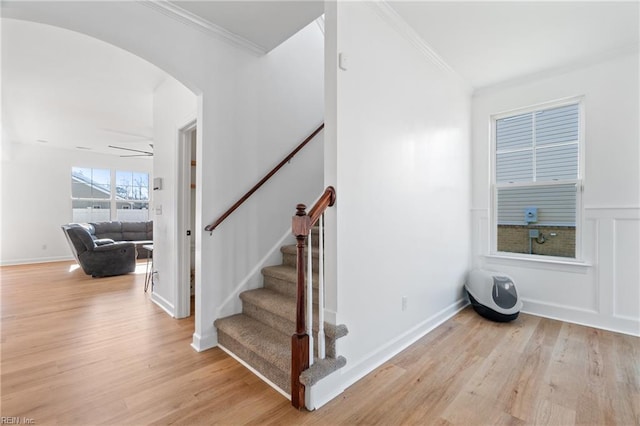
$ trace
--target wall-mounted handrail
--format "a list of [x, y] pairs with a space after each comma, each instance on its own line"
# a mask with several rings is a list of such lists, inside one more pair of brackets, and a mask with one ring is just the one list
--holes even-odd
[[[304, 260], [305, 242], [310, 235], [311, 229], [321, 217], [327, 208], [335, 204], [336, 192], [330, 185], [307, 214], [305, 204], [297, 204], [296, 213], [292, 220], [292, 232], [296, 239], [297, 258], [296, 329], [292, 336], [291, 383], [291, 400], [293, 407], [302, 408], [305, 402], [305, 387], [300, 381], [300, 374], [309, 367], [313, 354], [311, 335], [312, 324], [308, 324], [305, 315], [312, 319], [312, 302], [307, 302], [307, 309], [305, 309], [305, 292], [310, 297], [311, 277], [307, 278], [309, 289], [305, 289], [305, 264]], [[307, 256], [312, 257], [312, 247], [310, 243], [307, 252]], [[322, 234], [322, 229], [319, 229], [319, 239]], [[318, 309], [322, 310], [324, 308], [321, 304]], [[323, 267], [320, 263], [319, 269]], [[321, 323], [318, 328], [321, 330]]]
[[286, 164], [309, 142], [324, 128], [324, 123], [323, 123], [302, 142], [288, 155], [256, 184], [232, 206], [215, 221], [204, 228], [207, 231], [212, 232], [217, 227], [265, 183]]

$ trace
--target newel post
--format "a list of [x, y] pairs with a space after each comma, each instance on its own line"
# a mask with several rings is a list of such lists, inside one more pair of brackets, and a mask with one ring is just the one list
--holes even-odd
[[291, 401], [293, 406], [299, 409], [305, 406], [305, 388], [300, 382], [299, 378], [301, 373], [309, 367], [309, 337], [306, 332], [305, 313], [305, 264], [304, 260], [305, 242], [311, 228], [310, 218], [306, 212], [306, 206], [303, 204], [298, 204], [296, 213], [292, 220], [292, 232], [297, 241], [297, 285], [296, 308], [296, 330], [292, 337], [292, 343], [291, 348], [292, 352], [291, 389]]

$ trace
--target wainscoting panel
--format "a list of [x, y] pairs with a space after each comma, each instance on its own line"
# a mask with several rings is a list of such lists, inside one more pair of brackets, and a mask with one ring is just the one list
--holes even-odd
[[640, 221], [632, 219], [618, 219], [614, 221], [614, 261], [613, 294], [613, 315], [620, 318], [629, 319], [636, 319], [640, 317], [640, 258], [638, 254], [640, 251]]
[[536, 261], [524, 258], [511, 258], [490, 253], [491, 230], [488, 209], [471, 209], [473, 235], [473, 266], [504, 272], [513, 276], [525, 303], [524, 311], [533, 314], [640, 336], [640, 207], [586, 207], [584, 211], [581, 233], [582, 262], [554, 262], [543, 258]]

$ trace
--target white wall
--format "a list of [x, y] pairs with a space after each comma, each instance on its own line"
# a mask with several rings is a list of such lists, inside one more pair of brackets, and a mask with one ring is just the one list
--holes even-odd
[[173, 315], [175, 315], [178, 248], [178, 238], [186, 238], [186, 233], [179, 232], [176, 225], [178, 205], [178, 168], [179, 132], [181, 128], [197, 118], [197, 97], [184, 86], [172, 78], [167, 78], [154, 92], [153, 112], [154, 132], [154, 162], [155, 177], [162, 178], [162, 189], [153, 191], [154, 201], [150, 216], [154, 221], [154, 269], [158, 271], [154, 276], [153, 300]]
[[50, 148], [44, 145], [9, 143], [3, 140], [3, 151], [1, 167], [2, 197], [1, 246], [0, 260], [1, 264], [35, 263], [49, 261], [72, 259], [72, 254], [60, 226], [72, 221], [71, 186], [71, 168], [75, 166], [139, 171], [152, 173], [152, 160], [139, 158], [122, 158], [116, 155], [98, 154], [85, 151]]
[[[339, 341], [339, 354], [347, 357], [347, 366], [340, 372], [345, 386], [368, 372], [465, 305], [462, 293], [464, 278], [470, 263], [470, 146], [469, 137], [470, 93], [455, 74], [430, 60], [389, 24], [389, 19], [370, 4], [353, 2], [326, 5], [327, 58], [326, 139], [325, 182], [336, 186], [337, 206], [329, 209], [328, 226], [337, 226], [336, 234], [328, 236], [328, 245], [335, 245], [335, 255], [328, 257], [328, 286], [329, 302], [337, 321], [348, 325], [349, 335]], [[335, 70], [337, 53], [348, 55], [348, 70]], [[407, 297], [407, 309], [402, 311], [402, 297]]]
[[[230, 110], [229, 122], [223, 123], [233, 131], [228, 137], [207, 136], [206, 126], [202, 138], [203, 149], [198, 149], [198, 178], [197, 187], [204, 186], [207, 192], [202, 192], [202, 218], [195, 218], [199, 229], [212, 222], [244, 194], [323, 122], [323, 37], [317, 25], [312, 23], [265, 56], [243, 61], [234, 72], [235, 79], [231, 96], [222, 100]], [[323, 153], [323, 138], [321, 133], [288, 164], [210, 235], [202, 232], [202, 273], [196, 265], [196, 292], [207, 305], [196, 308], [196, 314], [202, 316], [203, 329], [195, 331], [205, 336], [216, 336], [212, 323], [216, 318], [239, 312], [241, 308], [238, 292], [262, 285], [260, 272], [261, 260], [266, 257], [268, 265], [281, 262], [280, 242], [285, 235], [290, 235], [291, 221], [297, 202], [312, 203], [322, 192]], [[213, 99], [219, 101], [214, 92]]]
[[[222, 213], [323, 121], [323, 41], [321, 32], [314, 23], [266, 55], [258, 57], [183, 21], [175, 20], [140, 2], [18, 2], [7, 7], [6, 12], [10, 17], [33, 20], [60, 26], [87, 34], [130, 51], [169, 73], [198, 96], [198, 132], [196, 194], [199, 211], [196, 217], [196, 327], [193, 344], [198, 351], [217, 344], [213, 322], [218, 316], [237, 311], [240, 303], [234, 295], [243, 287], [258, 285], [260, 260], [277, 251], [277, 243], [288, 231], [296, 203], [313, 200], [322, 189], [322, 137], [308, 147], [247, 204], [239, 210], [211, 236], [203, 231], [204, 226]], [[158, 277], [163, 287], [171, 274], [167, 266], [158, 264]], [[177, 206], [175, 200], [163, 199], [163, 215], [172, 214], [168, 210]], [[172, 176], [176, 170], [156, 170], [157, 176]], [[163, 306], [168, 309], [175, 301], [167, 298]]]
[[[640, 334], [640, 188], [639, 84], [638, 54], [634, 53], [604, 62], [554, 75], [532, 79], [528, 82], [479, 91], [474, 95], [472, 124], [473, 134], [473, 242], [474, 264], [511, 274], [525, 303], [523, 310], [530, 313], [632, 334]], [[489, 125], [490, 115], [543, 102], [584, 94], [585, 118], [585, 137], [584, 218], [582, 224], [582, 243], [583, 259], [587, 266], [564, 265], [487, 257], [490, 252], [489, 202], [490, 198], [490, 154]]]

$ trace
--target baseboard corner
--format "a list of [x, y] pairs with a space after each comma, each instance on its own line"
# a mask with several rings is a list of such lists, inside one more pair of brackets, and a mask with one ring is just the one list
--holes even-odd
[[218, 346], [217, 333], [214, 332], [213, 334], [203, 335], [197, 333], [193, 333], [191, 346], [196, 352], [202, 352], [215, 347]]

